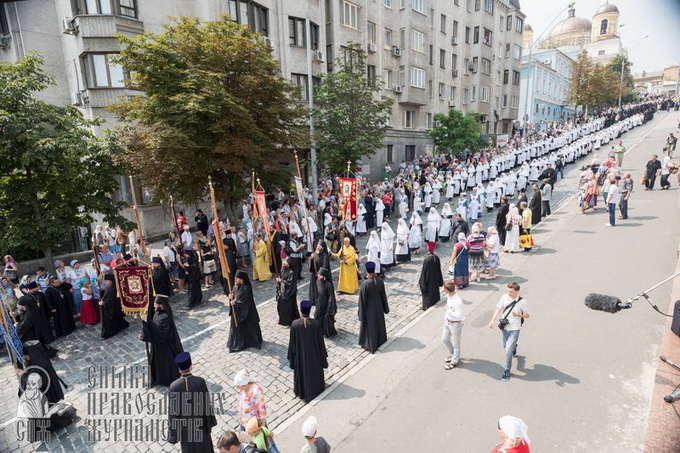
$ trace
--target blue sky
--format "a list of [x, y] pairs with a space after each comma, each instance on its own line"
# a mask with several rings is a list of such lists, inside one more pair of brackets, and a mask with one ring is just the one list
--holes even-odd
[[[632, 72], [637, 73], [643, 70], [650, 71], [660, 70], [675, 63], [680, 63], [680, 0], [610, 0], [620, 9], [620, 23], [625, 25], [620, 31], [623, 46], [627, 48], [633, 65]], [[522, 10], [527, 16], [526, 20], [533, 28], [535, 37], [539, 36], [550, 24], [560, 11], [566, 8], [570, 0], [520, 0]], [[594, 13], [606, 0], [575, 0], [576, 16], [591, 20]], [[566, 10], [555, 23], [567, 17]], [[650, 36], [643, 40], [645, 35]]]

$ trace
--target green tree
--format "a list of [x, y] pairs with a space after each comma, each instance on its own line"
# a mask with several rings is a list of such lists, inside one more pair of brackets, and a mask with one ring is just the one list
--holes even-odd
[[[636, 101], [634, 100], [638, 97], [634, 94], [634, 79], [631, 70], [632, 64], [625, 55], [618, 54], [612, 60], [608, 62], [606, 66], [615, 79], [615, 93], [618, 103], [618, 96], [621, 95], [623, 103]], [[623, 83], [621, 83], [621, 73], [623, 67]]]
[[473, 151], [484, 145], [480, 133], [480, 115], [476, 113], [463, 114], [461, 111], [451, 108], [447, 114], [439, 114], [435, 115], [435, 123], [437, 124], [430, 132], [430, 136], [432, 137], [437, 148], [444, 149], [455, 155], [467, 148]]
[[39, 55], [29, 55], [14, 63], [0, 64], [0, 163], [0, 222], [3, 226], [0, 236], [0, 250], [22, 250], [28, 253], [42, 252], [52, 263], [54, 249], [69, 239], [75, 226], [93, 222], [92, 213], [102, 214], [106, 222], [128, 227], [129, 223], [117, 213], [125, 204], [114, 202], [110, 195], [119, 188], [114, 176], [119, 172], [112, 160], [112, 152], [117, 149], [116, 144], [110, 137], [96, 137], [91, 130], [101, 121], [86, 120], [76, 108], [51, 105], [34, 97], [34, 93], [45, 90], [54, 83], [53, 78], [43, 69], [44, 61]]
[[250, 173], [255, 168], [266, 188], [274, 183], [289, 180], [290, 174], [280, 163], [282, 153], [290, 154], [287, 149], [300, 144], [299, 139], [304, 136], [304, 109], [294, 99], [296, 87], [282, 76], [277, 62], [272, 58], [270, 45], [258, 34], [224, 16], [216, 22], [184, 17], [166, 27], [163, 33], [145, 33], [134, 38], [120, 37], [125, 47], [118, 60], [133, 76], [132, 85], [145, 93], [111, 107], [127, 125], [118, 132], [127, 149], [121, 158], [131, 173], [139, 177], [142, 183], [152, 191], [154, 198], [167, 200], [170, 195], [185, 202], [194, 202], [205, 195], [209, 175], [213, 181], [217, 197], [222, 199], [232, 222], [238, 218], [238, 205], [250, 187]]
[[569, 102], [575, 106], [586, 106], [590, 105], [590, 91], [589, 89], [594, 69], [593, 63], [586, 50], [584, 50], [579, 54], [577, 59], [572, 66], [571, 73], [571, 78]]
[[382, 141], [386, 132], [393, 102], [391, 98], [380, 95], [381, 87], [379, 78], [371, 79], [367, 78], [366, 56], [360, 44], [350, 43], [344, 50], [343, 55], [335, 60], [336, 71], [324, 74], [314, 98], [313, 116], [317, 133], [317, 145], [320, 150], [319, 157], [320, 165], [332, 173], [340, 173], [344, 171], [348, 161], [355, 162], [363, 156], [370, 156], [383, 146]]

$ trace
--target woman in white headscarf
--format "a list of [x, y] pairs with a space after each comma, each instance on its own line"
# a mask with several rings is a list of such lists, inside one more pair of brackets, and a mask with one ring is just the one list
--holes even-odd
[[419, 214], [415, 210], [412, 214], [409, 224], [410, 224], [410, 230], [408, 240], [409, 251], [412, 251], [416, 254], [418, 254], [422, 244], [422, 226], [423, 222]]
[[513, 416], [504, 416], [499, 419], [497, 427], [499, 435], [504, 441], [494, 448], [490, 453], [531, 453], [529, 448], [530, 440], [528, 436], [528, 426], [520, 419]]
[[410, 232], [409, 227], [404, 219], [398, 219], [398, 226], [396, 235], [397, 237], [397, 243], [395, 249], [396, 260], [398, 264], [399, 263], [410, 261], [411, 257], [409, 247], [409, 241], [408, 243]]
[[425, 238], [427, 242], [436, 242], [438, 238], [438, 230], [440, 226], [441, 218], [438, 212], [435, 208], [431, 208], [428, 213], [427, 222], [427, 229], [426, 233]]
[[383, 273], [389, 269], [394, 263], [394, 251], [395, 233], [387, 222], [383, 222], [381, 229], [380, 240], [381, 244], [380, 253], [380, 262]]
[[424, 201], [425, 211], [428, 211], [429, 209], [432, 205], [432, 200], [433, 196], [432, 195], [433, 189], [429, 181], [427, 181], [423, 189], [424, 194]]
[[367, 229], [366, 224], [365, 215], [367, 211], [363, 203], [359, 203], [358, 208], [356, 226], [356, 230], [357, 236], [362, 236], [367, 233]]
[[511, 229], [507, 233], [504, 246], [504, 251], [512, 253], [522, 250], [520, 248], [519, 234], [521, 219], [518, 208], [514, 204], [510, 204], [509, 211], [506, 217], [506, 225], [511, 225]]
[[439, 238], [442, 242], [446, 242], [450, 239], [453, 213], [449, 203], [448, 202], [444, 204], [442, 209], [441, 218], [439, 229]]
[[375, 209], [374, 207], [376, 214], [376, 225], [382, 225], [384, 218], [384, 214], [385, 206], [383, 202], [382, 201], [381, 196], [377, 196], [376, 198], [375, 196]]
[[369, 240], [366, 246], [367, 254], [367, 262], [374, 262], [376, 265], [375, 273], [380, 275], [381, 271], [379, 255], [381, 250], [381, 242], [378, 235], [377, 231], [373, 230], [370, 234]]

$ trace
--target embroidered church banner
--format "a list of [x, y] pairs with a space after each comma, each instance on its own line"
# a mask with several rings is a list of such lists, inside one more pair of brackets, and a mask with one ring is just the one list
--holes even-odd
[[145, 313], [148, 309], [150, 286], [150, 267], [120, 267], [113, 270], [116, 282], [119, 297], [120, 297], [122, 309], [125, 315], [130, 316], [140, 313]]

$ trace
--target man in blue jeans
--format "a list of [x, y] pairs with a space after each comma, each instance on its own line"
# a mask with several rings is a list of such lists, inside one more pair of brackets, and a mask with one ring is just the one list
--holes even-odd
[[519, 295], [520, 289], [520, 285], [516, 282], [512, 282], [507, 285], [507, 294], [502, 296], [498, 303], [493, 315], [489, 324], [489, 328], [493, 329], [495, 320], [500, 316], [499, 320], [506, 320], [505, 326], [501, 329], [502, 333], [502, 344], [505, 350], [504, 371], [502, 377], [502, 381], [509, 381], [513, 355], [516, 355], [519, 336], [522, 323], [522, 319], [530, 318], [530, 316], [527, 310], [527, 301]]
[[620, 193], [619, 189], [617, 185], [617, 180], [612, 178], [608, 180], [609, 186], [607, 193], [607, 205], [609, 217], [609, 223], [604, 226], [611, 227], [615, 226], [616, 208], [617, 205], [620, 201]]

